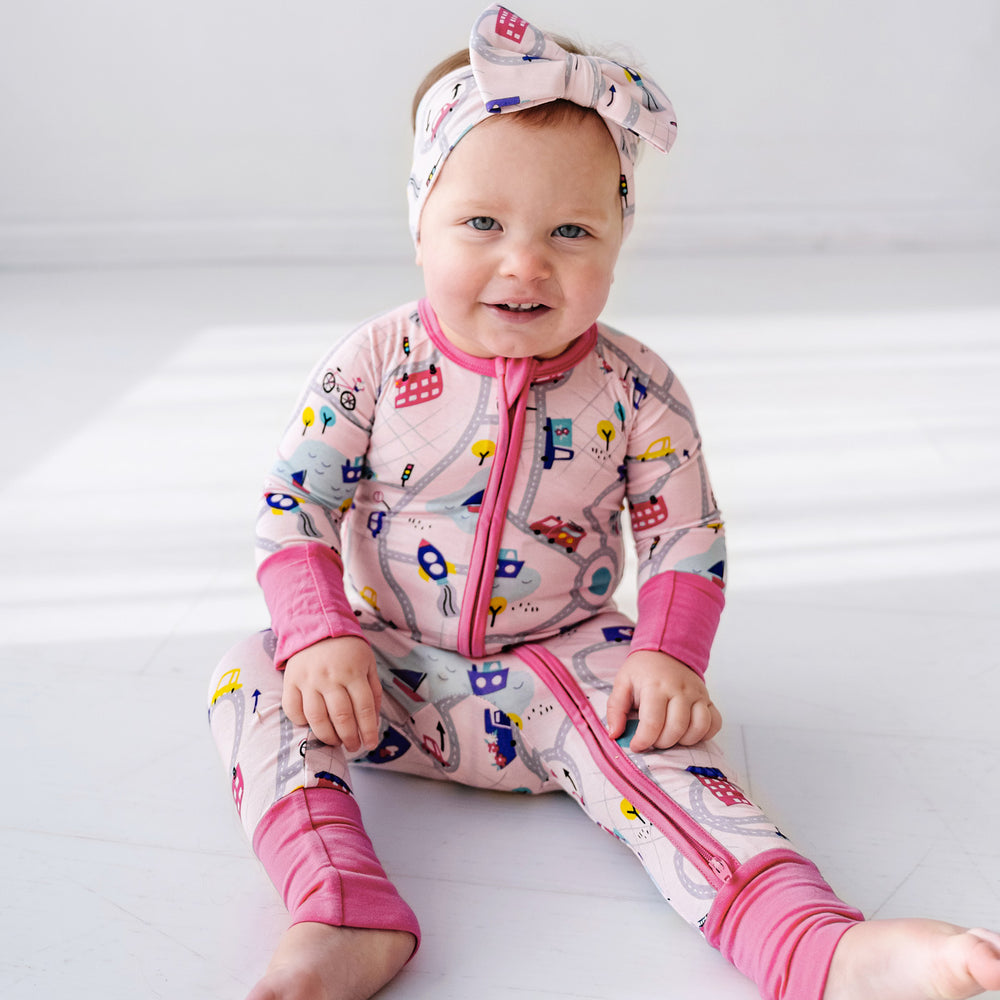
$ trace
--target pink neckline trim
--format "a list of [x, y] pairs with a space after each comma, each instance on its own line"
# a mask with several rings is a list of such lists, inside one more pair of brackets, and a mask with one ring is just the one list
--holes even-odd
[[[496, 377], [498, 373], [495, 358], [476, 357], [461, 350], [451, 343], [442, 332], [435, 313], [425, 297], [418, 302], [418, 311], [422, 323], [432, 341], [445, 357], [465, 368], [479, 374]], [[570, 370], [593, 351], [597, 340], [597, 324], [595, 323], [575, 340], [566, 350], [556, 357], [548, 359], [531, 359], [535, 366], [532, 376], [533, 381], [556, 376]]]

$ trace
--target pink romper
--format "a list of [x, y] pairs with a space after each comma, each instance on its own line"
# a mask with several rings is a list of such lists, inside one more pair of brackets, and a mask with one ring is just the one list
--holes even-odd
[[[347, 755], [292, 724], [281, 710], [281, 669], [291, 655], [327, 636], [361, 635], [374, 650], [383, 690], [381, 745], [354, 762], [522, 794], [562, 789], [636, 854], [671, 905], [772, 996], [820, 998], [833, 947], [860, 913], [846, 906], [729, 777], [730, 770], [715, 743], [635, 754], [626, 748], [635, 724], [616, 743], [605, 732], [605, 708], [615, 675], [632, 649], [663, 650], [703, 676], [724, 600], [725, 540], [689, 398], [668, 366], [640, 342], [597, 323], [556, 359], [473, 358], [446, 341], [426, 300], [369, 320], [336, 346], [311, 374], [268, 477], [257, 523], [259, 577], [272, 617], [272, 628], [231, 650], [212, 678], [209, 715], [245, 829], [296, 920], [402, 929], [418, 935], [416, 920], [376, 861], [353, 798]], [[627, 504], [638, 563], [639, 620], [630, 621], [613, 603], [626, 552], [619, 517]]]

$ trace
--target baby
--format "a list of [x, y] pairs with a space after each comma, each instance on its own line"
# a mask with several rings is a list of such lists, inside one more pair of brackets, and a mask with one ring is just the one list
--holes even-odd
[[[655, 84], [633, 69], [574, 51], [498, 5], [476, 19], [469, 49], [433, 70], [419, 93], [409, 214], [427, 297], [366, 322], [332, 350], [309, 378], [266, 484], [258, 525], [259, 575], [273, 627], [232, 649], [212, 679], [209, 716], [244, 827], [291, 913], [291, 924], [250, 1000], [368, 998], [400, 971], [419, 942], [418, 922], [375, 858], [353, 795], [348, 762], [527, 794], [561, 789], [639, 857], [665, 899], [770, 997], [800, 1000], [959, 998], [1000, 987], [1000, 935], [927, 921], [864, 922], [728, 777], [733, 772], [712, 740], [722, 722], [703, 680], [726, 586], [723, 527], [709, 481], [690, 401], [669, 367], [641, 343], [598, 322], [635, 208], [633, 165], [640, 140], [667, 152], [677, 131], [670, 102]], [[618, 518], [628, 503], [639, 567], [638, 616], [631, 622], [612, 602], [625, 560]]]

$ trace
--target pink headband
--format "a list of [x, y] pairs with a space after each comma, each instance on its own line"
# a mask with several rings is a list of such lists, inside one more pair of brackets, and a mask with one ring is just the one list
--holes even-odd
[[562, 98], [597, 111], [609, 129], [620, 155], [624, 232], [628, 234], [634, 212], [634, 163], [640, 137], [664, 153], [670, 149], [677, 131], [671, 102], [655, 83], [624, 66], [605, 59], [569, 53], [554, 40], [501, 5], [491, 5], [478, 18], [470, 35], [470, 66], [454, 70], [430, 87], [417, 110], [413, 165], [408, 185], [410, 230], [416, 241], [422, 208], [447, 156], [470, 129], [495, 114], [514, 112]]

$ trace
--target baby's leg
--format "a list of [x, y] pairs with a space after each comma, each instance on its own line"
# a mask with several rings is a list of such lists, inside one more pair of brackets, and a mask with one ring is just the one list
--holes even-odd
[[531, 666], [562, 711], [539, 711], [526, 716], [523, 737], [542, 759], [560, 763], [553, 773], [595, 821], [615, 835], [637, 855], [663, 895], [684, 919], [701, 930], [707, 940], [756, 983], [766, 998], [794, 1000], [821, 1000], [824, 979], [839, 938], [863, 916], [837, 898], [813, 864], [794, 851], [787, 839], [730, 779], [733, 775], [720, 750], [711, 742], [636, 755], [626, 750], [635, 723], [617, 743], [606, 732], [606, 707], [610, 686], [629, 647], [615, 640], [615, 625], [603, 618], [545, 645], [520, 647], [518, 654]]
[[292, 924], [281, 939], [265, 976], [250, 995], [253, 1000], [309, 998], [343, 1000], [368, 997], [395, 975], [410, 957], [419, 934], [415, 917], [381, 869], [362, 824], [360, 812], [350, 789], [347, 761], [343, 751], [320, 744], [307, 729], [294, 726], [280, 709], [282, 676], [272, 665], [273, 637], [266, 631], [235, 647], [217, 668], [210, 689], [209, 721], [220, 753], [232, 779], [233, 796], [244, 827], [258, 856], [289, 909]]
[[[665, 897], [769, 997], [798, 1000], [939, 1000], [968, 997], [997, 986], [1000, 975], [1000, 940], [994, 935], [923, 921], [864, 923], [861, 913], [841, 902], [810, 862], [796, 853], [775, 826], [729, 780], [731, 770], [712, 743], [633, 756], [626, 748], [630, 732], [616, 745], [602, 732], [609, 685], [628, 647], [607, 642], [601, 628], [584, 627], [545, 646], [522, 648], [521, 653], [566, 713], [534, 712], [525, 718], [524, 740], [539, 757], [562, 761], [552, 772], [559, 778], [568, 757], [578, 765], [565, 787], [597, 821], [617, 835], [638, 855]], [[575, 721], [573, 728], [551, 726], [567, 715]], [[880, 969], [888, 984], [873, 989]]]

